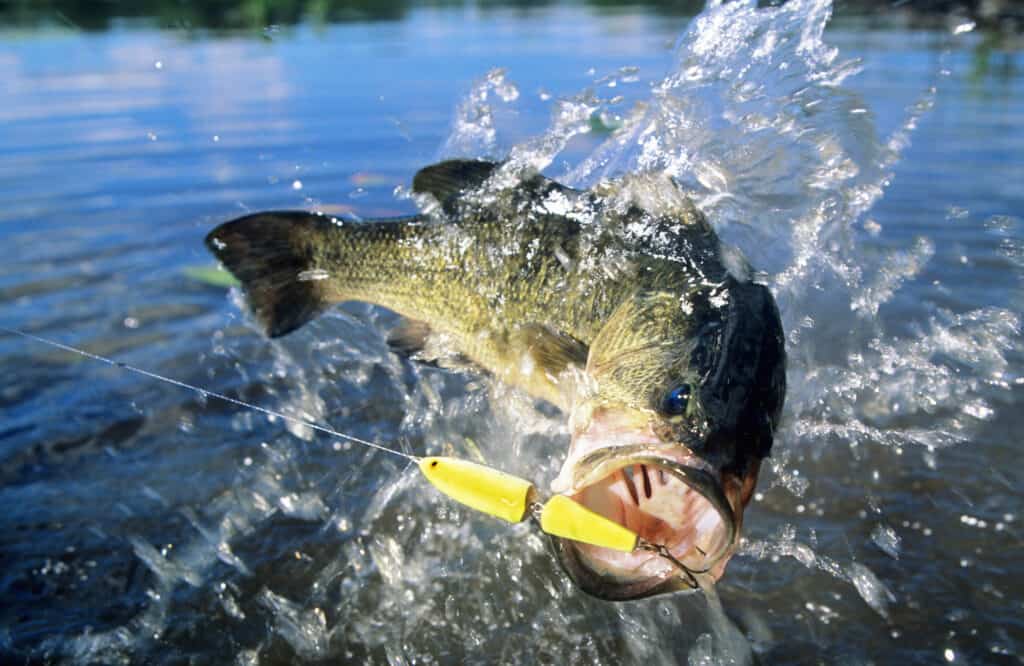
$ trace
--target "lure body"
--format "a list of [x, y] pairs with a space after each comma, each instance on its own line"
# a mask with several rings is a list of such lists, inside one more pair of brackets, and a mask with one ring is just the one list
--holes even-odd
[[565, 495], [555, 495], [543, 506], [540, 519], [541, 528], [545, 533], [579, 542], [629, 553], [637, 548], [639, 541], [638, 534], [615, 522], [589, 509]]
[[[512, 523], [518, 523], [526, 518], [536, 495], [533, 483], [487, 466], [455, 458], [434, 456], [420, 459], [419, 468], [428, 481], [447, 496], [471, 508]], [[540, 510], [540, 527], [546, 533], [575, 541], [630, 553], [637, 548], [639, 538], [636, 533], [562, 495], [556, 495], [547, 501]]]
[[471, 508], [512, 523], [518, 523], [525, 519], [529, 503], [534, 493], [533, 484], [528, 481], [489, 467], [457, 458], [436, 456], [422, 458], [419, 462], [419, 468], [428, 481], [447, 496]]

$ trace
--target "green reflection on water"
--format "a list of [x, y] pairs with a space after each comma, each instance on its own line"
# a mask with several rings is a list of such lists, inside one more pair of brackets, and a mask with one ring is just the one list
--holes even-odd
[[[275, 36], [274, 28], [304, 24], [319, 25], [358, 21], [401, 21], [411, 9], [470, 8], [485, 11], [509, 8], [526, 12], [555, 5], [574, 5], [586, 7], [595, 13], [642, 12], [675, 16], [694, 16], [704, 7], [704, 0], [119, 0], [0, 0], [0, 26], [9, 29], [36, 29], [55, 28], [88, 31], [105, 31], [125, 24], [185, 31], [232, 31], [249, 32], [269, 39]], [[942, 28], [952, 15], [976, 20], [980, 28], [1017, 34], [1024, 25], [1024, 7], [1009, 0], [836, 0], [834, 10], [838, 16], [860, 16], [878, 23], [897, 22], [925, 28]], [[761, 5], [780, 4], [781, 0], [758, 0]]]
[[[149, 26], [174, 29], [243, 30], [263, 30], [269, 26], [288, 26], [303, 23], [319, 24], [358, 21], [401, 20], [410, 9], [475, 7], [483, 10], [505, 8], [528, 10], [558, 4], [555, 0], [214, 0], [210, 1], [154, 0], [99, 2], [87, 0], [0, 0], [0, 24], [9, 27], [33, 28], [62, 27], [91, 31], [107, 30], [126, 20]], [[702, 0], [590, 0], [582, 4], [601, 10], [636, 8], [669, 14], [694, 15], [704, 6]]]

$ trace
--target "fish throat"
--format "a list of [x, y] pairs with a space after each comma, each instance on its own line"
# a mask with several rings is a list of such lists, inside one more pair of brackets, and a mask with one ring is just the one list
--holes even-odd
[[592, 451], [574, 464], [572, 487], [567, 494], [585, 507], [636, 532], [647, 547], [627, 553], [585, 544], [561, 543], [559, 549], [563, 564], [575, 581], [594, 595], [611, 599], [634, 598], [671, 591], [697, 588], [697, 578], [716, 579], [735, 548], [739, 530], [737, 518], [717, 476], [705, 463], [686, 455], [653, 453], [647, 444]]

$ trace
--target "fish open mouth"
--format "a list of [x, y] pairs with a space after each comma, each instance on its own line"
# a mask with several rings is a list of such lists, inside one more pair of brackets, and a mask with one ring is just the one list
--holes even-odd
[[678, 563], [656, 552], [641, 550], [628, 553], [560, 539], [557, 545], [558, 553], [564, 567], [576, 584], [592, 595], [609, 600], [633, 599], [666, 592], [696, 589], [695, 576], [707, 576], [714, 580], [720, 576], [738, 538], [738, 523], [715, 472], [699, 461], [653, 454], [648, 446], [593, 450], [576, 464], [570, 496], [579, 503], [635, 532], [647, 543], [664, 547]]

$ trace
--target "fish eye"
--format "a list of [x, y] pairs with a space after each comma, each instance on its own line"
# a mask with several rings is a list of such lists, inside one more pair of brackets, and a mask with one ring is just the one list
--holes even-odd
[[691, 393], [689, 385], [680, 385], [671, 390], [663, 397], [660, 411], [666, 415], [675, 416], [683, 415], [686, 411]]

